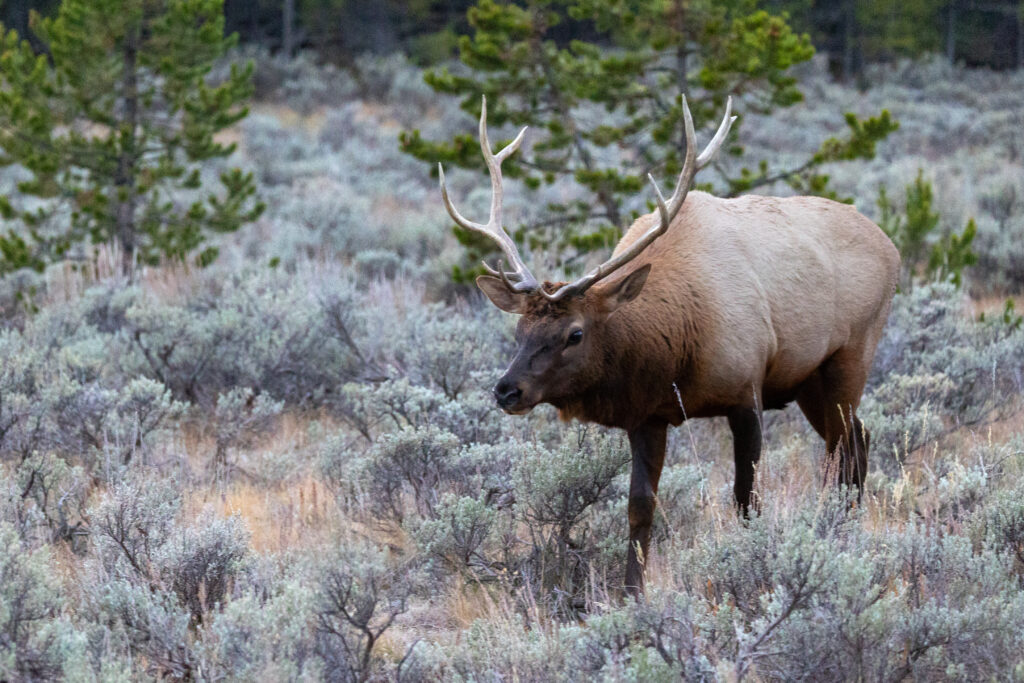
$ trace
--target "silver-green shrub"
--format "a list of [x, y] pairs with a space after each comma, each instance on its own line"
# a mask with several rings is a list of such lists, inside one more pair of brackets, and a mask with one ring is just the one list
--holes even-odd
[[345, 381], [359, 376], [364, 367], [347, 320], [336, 311], [354, 308], [356, 294], [346, 279], [305, 282], [271, 271], [226, 282], [182, 303], [157, 303], [140, 296], [126, 312], [125, 326], [117, 334], [128, 355], [122, 362], [137, 371], [162, 381], [179, 399], [212, 407], [217, 395], [245, 386], [293, 405], [318, 404]]
[[216, 448], [214, 455], [214, 465], [225, 470], [229, 466], [228, 457], [230, 449], [245, 445], [266, 434], [273, 428], [275, 419], [281, 414], [284, 405], [283, 401], [275, 401], [264, 394], [257, 395], [251, 388], [235, 388], [218, 396], [213, 413]]
[[13, 681], [56, 679], [63, 671], [63, 656], [73, 653], [65, 653], [60, 618], [65, 600], [59, 581], [54, 574], [48, 549], [33, 550], [24, 544], [16, 530], [6, 523], [0, 522], [0, 679]]
[[997, 552], [1005, 552], [1016, 560], [1016, 571], [1024, 583], [1024, 490], [1024, 486], [1018, 485], [1012, 488], [995, 493], [985, 506], [976, 510], [972, 522], [975, 537]]
[[300, 558], [289, 558], [294, 569], [289, 577], [276, 581], [268, 594], [254, 591], [230, 600], [222, 611], [211, 615], [202, 627], [201, 653], [205, 674], [211, 678], [294, 680], [321, 680], [324, 675], [322, 661], [315, 652], [316, 646], [313, 638], [315, 593], [310, 587], [312, 579]]
[[375, 656], [375, 648], [382, 635], [393, 626], [397, 617], [406, 611], [412, 587], [408, 569], [397, 565], [380, 550], [358, 544], [339, 547], [335, 555], [322, 565], [317, 586], [315, 609], [315, 635], [316, 651], [324, 663], [325, 680], [351, 682], [367, 680], [379, 675], [384, 666]]
[[613, 484], [629, 460], [628, 448], [622, 435], [591, 427], [579, 427], [567, 432], [559, 446], [551, 449], [535, 444], [524, 443], [514, 463], [513, 481], [516, 519], [526, 523], [526, 541], [530, 554], [519, 561], [518, 572], [535, 592], [554, 597], [556, 608], [569, 612], [581, 606], [580, 597], [598, 557], [598, 545], [610, 535], [606, 529], [588, 522], [598, 507], [624, 495], [624, 491], [616, 489]]
[[13, 519], [23, 539], [34, 542], [63, 540], [69, 542], [73, 550], [81, 550], [85, 538], [88, 534], [85, 509], [91, 481], [83, 467], [69, 465], [67, 461], [53, 454], [37, 452], [8, 469], [13, 490], [9, 493]]
[[181, 508], [180, 493], [167, 482], [145, 480], [136, 476], [114, 486], [89, 512], [90, 530], [96, 557], [105, 572], [113, 576], [151, 583], [156, 580], [157, 554], [162, 546], [170, 540], [174, 532], [175, 520]]
[[154, 559], [162, 584], [176, 595], [181, 605], [188, 609], [194, 621], [202, 622], [208, 614], [221, 608], [229, 594], [236, 577], [244, 570], [249, 551], [248, 532], [237, 517], [199, 523], [176, 531], [171, 538], [158, 549]]
[[494, 370], [503, 357], [500, 328], [487, 322], [493, 322], [494, 314], [468, 315], [454, 315], [430, 307], [423, 310], [407, 322], [409, 333], [403, 341], [402, 361], [410, 378], [419, 384], [435, 387], [450, 399], [456, 399], [472, 384], [478, 387], [481, 379], [473, 374], [482, 370]]
[[435, 517], [442, 485], [452, 478], [460, 442], [456, 436], [434, 426], [415, 428], [407, 428], [383, 435], [377, 440], [359, 465], [358, 477], [365, 491], [371, 511], [375, 516], [401, 523], [408, 513], [409, 508], [421, 517]]
[[887, 326], [880, 342], [861, 413], [872, 432], [872, 450], [880, 456], [874, 460], [890, 475], [898, 473], [899, 459], [928, 441], [965, 425], [972, 425], [1005, 415], [1014, 404], [1006, 398], [1019, 395], [1024, 386], [1024, 330], [1000, 320], [974, 321], [964, 315], [962, 298], [950, 284], [932, 284], [896, 296]]
[[435, 511], [436, 517], [423, 521], [414, 531], [415, 538], [424, 553], [437, 559], [456, 571], [466, 571], [472, 574], [478, 571], [490, 575], [492, 562], [481, 552], [482, 546], [487, 542], [495, 523], [498, 511], [484, 500], [467, 496], [457, 497], [449, 493], [443, 496]]
[[540, 681], [572, 679], [567, 663], [573, 636], [579, 632], [577, 628], [555, 624], [547, 629], [530, 628], [527, 621], [519, 615], [512, 615], [506, 619], [490, 621], [478, 619], [462, 632], [463, 640], [459, 647], [446, 649], [449, 660], [443, 671], [444, 675], [458, 681], [499, 680], [510, 677], [521, 680]]
[[[138, 659], [139, 672], [154, 677], [188, 678], [197, 675], [197, 661], [189, 628], [191, 616], [188, 610], [179, 604], [174, 594], [121, 578], [111, 578], [85, 595], [82, 617], [99, 626], [93, 636], [106, 642], [99, 646], [106, 650], [105, 656], [121, 659]], [[98, 669], [103, 665], [101, 660], [93, 665]]]
[[[493, 399], [488, 392], [477, 388], [466, 391], [457, 399], [447, 397], [437, 388], [414, 384], [405, 378], [375, 383], [349, 383], [342, 387], [342, 414], [362, 436], [371, 441], [382, 431], [433, 424], [456, 434], [464, 443], [493, 443], [503, 435], [503, 422], [499, 413], [494, 410]], [[476, 387], [486, 382], [474, 372], [470, 381]]]

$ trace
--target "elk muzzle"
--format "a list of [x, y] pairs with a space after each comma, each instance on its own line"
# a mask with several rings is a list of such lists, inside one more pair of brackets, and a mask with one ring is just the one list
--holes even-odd
[[516, 409], [522, 398], [523, 393], [520, 387], [506, 377], [503, 377], [493, 389], [493, 394], [499, 406], [508, 413], [517, 412]]

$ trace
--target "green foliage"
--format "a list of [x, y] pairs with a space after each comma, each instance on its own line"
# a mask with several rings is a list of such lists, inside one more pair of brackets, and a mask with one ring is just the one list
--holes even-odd
[[[1024, 322], [1024, 316], [1016, 313], [1015, 302], [1012, 298], [1008, 298], [1004, 303], [1003, 310], [999, 319], [1004, 325], [1013, 329], [1020, 329]], [[980, 321], [984, 322], [986, 317], [983, 311], [979, 317]]]
[[939, 51], [943, 38], [942, 31], [948, 20], [948, 3], [937, 0], [910, 0], [901, 3], [897, 11], [891, 3], [882, 0], [856, 0], [854, 5], [860, 45], [866, 59], [871, 61], [898, 56], [915, 56], [923, 53]]
[[455, 436], [434, 426], [419, 429], [408, 429], [385, 434], [375, 443], [364, 464], [361, 476], [366, 487], [373, 492], [372, 498], [375, 515], [401, 523], [405, 515], [405, 501], [408, 496], [419, 516], [436, 516], [440, 484], [450, 477], [454, 458], [450, 457], [460, 444]]
[[[538, 0], [521, 3], [482, 0], [467, 13], [474, 33], [460, 40], [460, 58], [469, 71], [429, 71], [424, 78], [436, 92], [460, 97], [462, 110], [478, 117], [481, 93], [489, 97], [491, 126], [528, 124], [541, 133], [526, 150], [506, 162], [505, 177], [521, 179], [529, 188], [566, 181], [583, 190], [583, 199], [548, 203], [542, 226], [529, 226], [515, 235], [533, 248], [553, 247], [567, 266], [580, 254], [612, 245], [629, 220], [639, 214], [636, 197], [646, 186], [647, 173], [668, 178], [678, 173], [685, 153], [678, 93], [685, 92], [699, 128], [718, 123], [727, 94], [739, 97], [742, 111], [764, 113], [799, 102], [803, 97], [790, 70], [793, 65], [808, 60], [814, 52], [807, 36], [794, 33], [783, 16], [772, 15], [748, 0], [725, 2], [661, 2], [653, 0], [621, 0], [612, 4], [587, 0]], [[864, 122], [848, 113], [849, 137], [829, 140], [805, 163], [781, 171], [762, 161], [757, 171], [743, 169], [737, 177], [722, 176], [730, 195], [782, 180], [803, 191], [830, 196], [826, 177], [814, 171], [827, 162], [873, 157], [875, 145], [897, 126], [885, 112]], [[423, 161], [479, 169], [483, 164], [474, 137], [463, 133], [448, 142], [432, 142], [413, 129], [400, 135], [402, 150]], [[593, 42], [577, 39], [562, 44], [554, 38], [556, 28], [569, 22], [587, 23], [597, 31]], [[473, 263], [493, 250], [483, 239], [455, 231]], [[453, 272], [459, 281], [472, 277], [478, 269], [461, 265]], [[740, 156], [744, 148], [734, 144], [729, 152]]]
[[1004, 491], [996, 495], [990, 504], [980, 509], [973, 518], [973, 525], [977, 536], [995, 550], [1008, 552], [1015, 560], [1018, 571], [1024, 576], [1024, 500], [1020, 485], [1016, 488]]
[[213, 520], [182, 529], [158, 551], [157, 560], [162, 582], [177, 598], [181, 605], [189, 611], [195, 624], [208, 620], [208, 615], [222, 607], [234, 580], [244, 570], [249, 550], [248, 532], [237, 517]]
[[265, 270], [229, 283], [217, 283], [185, 301], [172, 304], [155, 303], [136, 289], [121, 299], [115, 337], [127, 353], [121, 362], [139, 374], [157, 379], [168, 387], [176, 398], [212, 408], [220, 394], [227, 394], [241, 385], [267, 395], [268, 399], [292, 403], [317, 402], [344, 381], [362, 376], [363, 361], [348, 329], [353, 311], [352, 289], [344, 278], [319, 289], [319, 299], [312, 297], [309, 289], [292, 280], [286, 273]]
[[444, 494], [436, 511], [436, 518], [427, 520], [415, 530], [415, 537], [425, 553], [439, 559], [457, 571], [472, 571], [475, 565], [488, 563], [481, 550], [495, 523], [497, 511], [484, 500], [464, 496], [456, 498], [453, 494]]
[[180, 495], [168, 483], [154, 482], [144, 485], [136, 479], [120, 483], [90, 511], [97, 558], [104, 570], [122, 584], [127, 600], [136, 587], [158, 595], [158, 600], [166, 600], [166, 607], [170, 612], [186, 611], [194, 623], [202, 623], [209, 613], [222, 607], [231, 582], [242, 569], [249, 550], [247, 531], [237, 518], [207, 520], [194, 526], [178, 526], [175, 519], [181, 505]]
[[96, 557], [105, 569], [116, 575], [129, 577], [148, 583], [156, 580], [151, 571], [156, 568], [159, 549], [173, 538], [175, 519], [181, 508], [180, 494], [170, 483], [157, 481], [143, 482], [137, 479], [123, 482], [112, 488], [90, 511], [91, 528]]
[[964, 269], [977, 263], [978, 258], [972, 249], [972, 244], [977, 233], [977, 225], [972, 217], [961, 233], [950, 233], [933, 245], [927, 266], [927, 271], [935, 277], [942, 280], [950, 279], [958, 288], [962, 283], [962, 274]]
[[879, 225], [901, 252], [902, 264], [902, 287], [910, 288], [916, 276], [922, 275], [927, 279], [952, 281], [958, 288], [961, 284], [963, 270], [977, 262], [977, 256], [972, 249], [972, 244], [977, 233], [977, 226], [973, 219], [969, 220], [963, 231], [959, 233], [948, 232], [944, 237], [934, 241], [934, 233], [940, 224], [940, 215], [933, 210], [933, 189], [931, 183], [924, 179], [923, 170], [919, 169], [914, 182], [906, 187], [905, 214], [900, 216], [890, 199], [884, 187], [880, 186], [876, 203], [880, 212]]
[[[210, 78], [211, 70], [236, 40], [224, 36], [222, 0], [178, 0], [157, 4], [144, 0], [65, 0], [54, 18], [33, 18], [34, 33], [46, 44], [47, 54], [38, 56], [15, 32], [0, 29], [0, 165], [19, 164], [32, 174], [18, 185], [18, 194], [3, 198], [3, 216], [21, 223], [0, 239], [0, 273], [26, 267], [41, 269], [45, 263], [65, 257], [75, 245], [117, 242], [123, 251], [122, 273], [131, 274], [135, 260], [152, 264], [163, 258], [183, 259], [202, 246], [209, 233], [231, 232], [260, 215], [264, 206], [255, 199], [254, 177], [236, 168], [220, 173], [221, 192], [208, 192], [201, 162], [229, 156], [236, 146], [219, 141], [216, 134], [247, 116], [244, 103], [251, 94], [252, 66], [232, 66], [228, 75], [218, 82]], [[200, 265], [208, 264], [217, 253], [207, 248], [196, 257]], [[21, 201], [21, 195], [44, 199], [43, 204]]]
[[829, 188], [829, 176], [815, 171], [819, 166], [832, 162], [875, 158], [876, 144], [898, 129], [899, 125], [891, 116], [888, 110], [883, 110], [878, 116], [860, 120], [852, 113], [846, 113], [844, 117], [850, 133], [846, 138], [831, 137], [825, 140], [808, 161], [795, 169], [773, 177], [768, 174], [767, 166], [762, 164], [757, 175], [752, 175], [748, 169], [743, 169], [738, 179], [728, 179], [732, 195], [775, 180], [784, 180], [792, 187], [803, 194], [822, 196], [852, 204], [853, 198], [841, 198]]
[[203, 630], [204, 672], [211, 677], [236, 677], [241, 678], [267, 676], [282, 680], [315, 680], [322, 676], [322, 666], [315, 655], [310, 635], [314, 617], [315, 593], [309, 589], [313, 580], [306, 561], [294, 561], [288, 576], [272, 582], [266, 593], [248, 592], [229, 601], [222, 612], [213, 616]]
[[[0, 375], [0, 424], [5, 425], [0, 436], [0, 461], [19, 461], [26, 480], [25, 497], [35, 499], [51, 530], [60, 537], [67, 538], [76, 531], [71, 508], [75, 496], [60, 498], [69, 507], [54, 509], [58, 485], [70, 493], [74, 486], [70, 483], [82, 477], [67, 468], [82, 467], [88, 476], [103, 479], [118, 478], [120, 470], [134, 460], [145, 459], [155, 438], [171, 420], [181, 415], [184, 406], [174, 401], [164, 384], [135, 374], [116, 376], [103, 370], [110, 340], [79, 316], [74, 335], [67, 336], [69, 320], [75, 317], [50, 312], [39, 315], [20, 333], [11, 330], [0, 335], [0, 347], [17, 356], [17, 360], [6, 365]], [[63, 463], [52, 460], [49, 456], [56, 455]]]
[[52, 453], [35, 453], [20, 462], [12, 474], [22, 498], [19, 532], [25, 539], [66, 540], [73, 549], [81, 550], [88, 532], [85, 522], [85, 511], [90, 481], [84, 467], [70, 465], [68, 461]]

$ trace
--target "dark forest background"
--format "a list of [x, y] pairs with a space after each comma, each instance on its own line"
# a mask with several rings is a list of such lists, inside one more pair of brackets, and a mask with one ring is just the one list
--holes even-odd
[[[1009, 69], [1024, 67], [1024, 0], [761, 0], [755, 3], [775, 12], [786, 11], [794, 28], [809, 34], [818, 50], [827, 54], [834, 74], [843, 78], [855, 78], [864, 64], [930, 53], [942, 53], [951, 61], [973, 67]], [[402, 51], [424, 65], [455, 56], [458, 35], [470, 32], [465, 15], [475, 0], [225, 0], [226, 30], [238, 33], [243, 43], [258, 45], [275, 52], [315, 51], [323, 61], [350, 65], [355, 56], [369, 52], [380, 54]], [[28, 28], [31, 9], [47, 15], [59, 4], [56, 0], [0, 0], [0, 22], [32, 38]], [[593, 39], [589, 26], [583, 24], [564, 23], [556, 36], [567, 40], [578, 37]], [[550, 5], [552, 0], [528, 0]], [[665, 0], [690, 4], [695, 0]]]

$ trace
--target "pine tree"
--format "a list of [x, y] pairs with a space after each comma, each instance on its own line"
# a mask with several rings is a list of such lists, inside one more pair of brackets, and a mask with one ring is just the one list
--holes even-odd
[[905, 289], [912, 288], [915, 278], [922, 276], [929, 280], [949, 280], [957, 287], [961, 287], [963, 270], [977, 263], [977, 256], [971, 248], [978, 229], [972, 217], [960, 234], [947, 230], [937, 238], [935, 234], [941, 223], [941, 216], [933, 210], [934, 194], [932, 184], [924, 178], [923, 170], [919, 169], [914, 182], [906, 187], [903, 213], [901, 214], [889, 198], [884, 186], [880, 186], [876, 204], [880, 211], [879, 225], [900, 251], [902, 263], [901, 286]]
[[[253, 177], [236, 168], [222, 172], [219, 192], [207, 187], [202, 174], [204, 161], [229, 156], [236, 146], [218, 141], [216, 134], [247, 116], [245, 102], [251, 95], [252, 66], [232, 65], [227, 75], [214, 81], [210, 74], [236, 39], [223, 36], [223, 0], [65, 0], [54, 18], [32, 17], [33, 32], [47, 48], [39, 56], [15, 31], [3, 31], [0, 40], [0, 165], [20, 164], [32, 175], [10, 196], [0, 197], [0, 215], [13, 224], [0, 239], [0, 274], [24, 267], [44, 268], [45, 264], [63, 258], [75, 244], [117, 243], [122, 250], [122, 273], [132, 275], [136, 261], [152, 264], [163, 258], [185, 258], [202, 247], [209, 232], [232, 232], [261, 214]], [[202, 266], [216, 258], [216, 249], [207, 246], [194, 257]], [[45, 200], [27, 203], [25, 196]]]
[[[461, 37], [460, 55], [469, 72], [454, 73], [444, 69], [427, 73], [426, 80], [438, 92], [460, 97], [463, 111], [478, 117], [481, 93], [488, 96], [490, 125], [530, 125], [535, 137], [530, 149], [506, 161], [505, 177], [520, 178], [531, 188], [569, 176], [590, 195], [582, 201], [547, 206], [550, 237], [531, 229], [530, 240], [551, 241], [566, 256], [611, 244], [632, 216], [624, 215], [624, 203], [643, 190], [648, 172], [668, 179], [678, 173], [685, 150], [678, 93], [686, 94], [697, 125], [718, 123], [727, 95], [738, 96], [742, 104], [734, 131], [742, 124], [744, 112], [766, 113], [802, 100], [791, 66], [809, 59], [815, 52], [807, 35], [794, 33], [783, 16], [760, 10], [754, 0], [481, 0], [467, 14], [475, 34]], [[865, 121], [847, 114], [848, 136], [824, 141], [816, 154], [792, 168], [770, 168], [766, 161], [733, 177], [720, 178], [730, 196], [782, 179], [804, 193], [833, 196], [818, 168], [829, 161], [873, 157], [875, 145], [897, 126], [885, 111]], [[400, 136], [404, 151], [435, 166], [439, 161], [468, 168], [483, 168], [477, 147], [469, 133], [441, 142], [424, 140], [416, 130]], [[492, 247], [455, 230], [476, 258]], [[625, 162], [605, 165], [599, 161], [608, 147], [618, 147]], [[589, 41], [555, 39], [566, 33], [593, 36]], [[606, 116], [592, 115], [597, 106], [605, 110]], [[456, 271], [457, 280], [475, 273]], [[730, 153], [743, 154], [742, 148], [734, 144]]]

